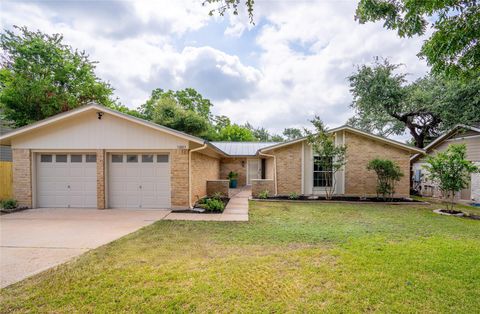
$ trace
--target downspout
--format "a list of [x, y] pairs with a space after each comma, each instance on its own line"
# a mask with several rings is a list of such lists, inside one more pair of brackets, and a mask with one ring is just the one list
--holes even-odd
[[271, 155], [263, 153], [260, 150], [259, 153], [260, 156], [271, 157], [273, 158], [274, 166], [274, 183], [275, 195], [277, 195], [277, 170], [276, 161], [276, 157], [275, 155]]
[[208, 146], [206, 142], [205, 142], [203, 146], [190, 150], [189, 149], [188, 167], [189, 177], [188, 175], [189, 189], [188, 197], [189, 201], [189, 208], [191, 209], [193, 208], [191, 199], [192, 189], [192, 166], [191, 168], [192, 153], [195, 152], [205, 149]]

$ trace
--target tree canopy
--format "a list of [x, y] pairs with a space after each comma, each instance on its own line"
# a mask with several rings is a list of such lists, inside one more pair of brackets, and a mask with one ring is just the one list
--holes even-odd
[[24, 27], [14, 27], [14, 31], [6, 30], [0, 34], [0, 45], [2, 52], [0, 75], [0, 105], [3, 109], [4, 118], [13, 122], [16, 128], [77, 107], [93, 101], [108, 106], [114, 106], [113, 88], [107, 83], [100, 80], [95, 74], [95, 62], [90, 61], [87, 53], [76, 50], [62, 43], [63, 39], [61, 34], [48, 35], [38, 31], [31, 31]]
[[443, 131], [459, 123], [472, 124], [480, 121], [480, 79], [466, 81], [449, 79], [436, 75], [429, 75], [409, 84], [406, 79], [406, 74], [398, 72], [400, 65], [392, 64], [385, 60], [376, 59], [372, 66], [362, 65], [349, 78], [350, 85], [353, 98], [352, 106], [356, 114], [349, 120], [348, 124], [383, 136], [394, 135], [401, 135], [407, 130], [413, 138], [415, 146], [422, 148]]
[[360, 0], [356, 12], [356, 19], [361, 23], [383, 20], [386, 28], [396, 30], [400, 37], [419, 35], [425, 34], [430, 23], [433, 30], [432, 35], [423, 44], [419, 56], [426, 59], [428, 64], [432, 66], [432, 72], [438, 74], [442, 73], [453, 78], [459, 76], [469, 79], [474, 79], [478, 77], [480, 66], [480, 7], [477, 0], [446, 0], [422, 1], [398, 0], [394, 1], [386, 0]]

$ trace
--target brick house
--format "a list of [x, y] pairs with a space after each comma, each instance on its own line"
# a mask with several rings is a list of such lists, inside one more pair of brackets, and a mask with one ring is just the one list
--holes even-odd
[[[188, 208], [199, 198], [216, 191], [228, 192], [227, 174], [231, 171], [239, 173], [239, 186], [251, 185], [254, 193], [266, 189], [272, 194], [324, 194], [324, 177], [332, 174], [314, 166], [315, 156], [304, 138], [282, 143], [236, 143], [212, 142], [112, 110], [96, 104], [91, 104], [49, 118], [15, 130], [0, 137], [0, 144], [11, 146], [13, 159], [14, 196], [22, 206], [32, 207], [113, 208]], [[407, 145], [345, 126], [331, 130], [338, 143], [345, 143], [348, 148], [348, 160], [344, 170], [336, 173], [337, 189], [334, 193], [344, 195], [375, 195], [375, 174], [366, 170], [367, 161], [377, 157], [389, 158], [396, 161], [406, 175], [398, 185], [396, 194], [406, 197], [409, 193], [409, 156], [423, 151]]]

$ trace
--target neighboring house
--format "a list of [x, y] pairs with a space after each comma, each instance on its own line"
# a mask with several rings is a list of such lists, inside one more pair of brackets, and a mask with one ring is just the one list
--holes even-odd
[[[0, 145], [0, 161], [12, 161], [12, 155], [10, 146], [8, 146]], [[2, 119], [0, 121], [0, 136], [1, 136], [9, 132], [11, 132], [12, 129], [8, 123]]]
[[[466, 125], [458, 125], [453, 128], [442, 135], [430, 144], [425, 147], [426, 154], [431, 155], [437, 152], [446, 150], [450, 144], [465, 144], [467, 148], [467, 159], [480, 166], [480, 128]], [[425, 196], [442, 197], [441, 193], [436, 184], [432, 182], [428, 179], [428, 172], [424, 167], [426, 164], [424, 155], [416, 155], [411, 158], [412, 168], [412, 186], [420, 195]], [[472, 174], [471, 179], [470, 186], [458, 193], [455, 198], [462, 200], [473, 200], [480, 201], [480, 174]]]
[[[228, 193], [227, 175], [230, 171], [239, 172], [239, 185], [252, 185], [253, 192], [267, 188], [271, 194], [323, 194], [325, 177], [332, 174], [326, 169], [319, 169], [314, 164], [314, 156], [305, 138], [282, 143], [241, 143], [209, 142], [193, 136], [112, 110], [96, 104], [90, 104], [15, 130], [0, 137], [0, 144], [12, 146], [13, 157], [14, 195], [21, 206], [36, 207], [146, 208], [188, 208], [198, 199], [217, 190]], [[397, 196], [409, 196], [409, 162], [411, 154], [423, 152], [422, 150], [345, 126], [329, 131], [334, 134], [338, 143], [344, 143], [348, 146], [347, 163], [344, 170], [338, 173], [336, 194], [364, 196], [375, 195], [376, 177], [374, 173], [366, 170], [367, 163], [374, 158], [388, 158], [397, 162], [406, 176], [397, 185]]]

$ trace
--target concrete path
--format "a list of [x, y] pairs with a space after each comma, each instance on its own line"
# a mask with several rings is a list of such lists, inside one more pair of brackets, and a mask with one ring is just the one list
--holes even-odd
[[172, 212], [165, 217], [164, 220], [181, 220], [204, 221], [248, 221], [248, 201], [251, 195], [251, 189], [243, 189], [238, 191], [236, 194], [232, 193], [230, 200], [225, 209], [223, 213], [219, 214], [208, 214], [186, 213], [176, 213]]
[[133, 210], [111, 209], [106, 210], [88, 209], [70, 209], [33, 209], [0, 216], [0, 287], [4, 287], [47, 269], [67, 261], [89, 250], [108, 243], [165, 217], [171, 211], [165, 210]]

